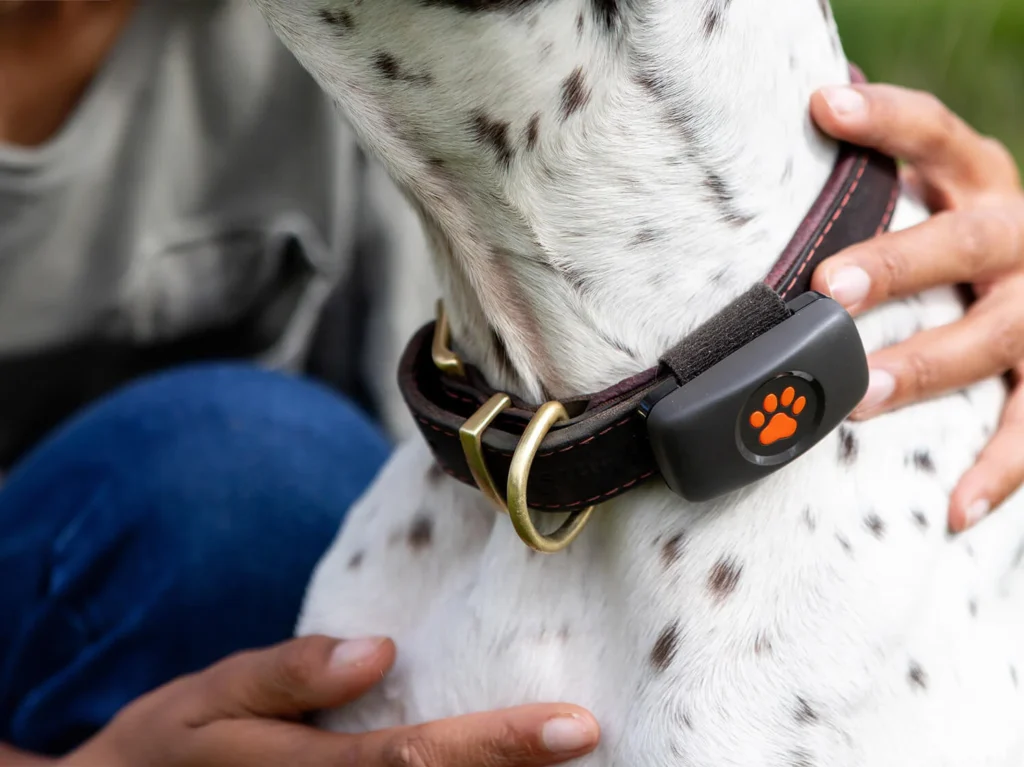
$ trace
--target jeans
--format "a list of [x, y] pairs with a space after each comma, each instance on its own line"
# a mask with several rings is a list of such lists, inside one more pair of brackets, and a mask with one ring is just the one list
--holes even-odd
[[363, 414], [333, 392], [308, 381], [247, 366], [217, 364], [180, 369], [139, 381], [95, 403], [47, 438], [14, 468], [0, 490], [0, 741], [43, 754], [64, 754], [103, 727], [122, 706], [169, 680], [203, 668], [236, 651], [275, 643], [291, 637], [308, 579], [352, 503], [363, 492], [387, 457], [388, 445]]

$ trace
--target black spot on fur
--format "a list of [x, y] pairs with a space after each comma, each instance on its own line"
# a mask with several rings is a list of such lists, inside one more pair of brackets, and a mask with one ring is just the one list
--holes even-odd
[[[560, 265], [562, 266], [553, 267], [576, 293], [582, 295], [587, 293], [590, 287], [590, 282], [587, 273], [582, 269], [568, 265]], [[573, 237], [583, 237], [582, 233], [566, 232]]]
[[912, 457], [912, 462], [917, 469], [925, 473], [934, 474], [936, 470], [933, 460], [929, 452], [924, 450], [921, 450], [914, 453]]
[[400, 69], [397, 61], [392, 55], [385, 53], [378, 53], [374, 60], [374, 65], [376, 69], [388, 79], [396, 80], [399, 79], [399, 73]]
[[662, 234], [659, 230], [649, 227], [644, 227], [636, 232], [636, 233], [631, 239], [629, 245], [634, 247], [649, 243], [658, 239]]
[[911, 514], [915, 524], [919, 528], [923, 531], [926, 531], [929, 527], [929, 522], [925, 514], [920, 510], [912, 510]]
[[568, 119], [573, 114], [579, 111], [589, 102], [591, 94], [585, 83], [582, 67], [577, 67], [563, 82], [561, 88], [561, 102], [562, 120]]
[[856, 460], [859, 448], [858, 442], [852, 430], [841, 425], [838, 430], [839, 446], [839, 459], [841, 463], [848, 465], [852, 464]]
[[625, 4], [625, 0], [592, 0], [593, 9], [596, 17], [606, 30], [610, 30], [614, 28], [621, 18], [622, 12], [621, 6]]
[[731, 0], [715, 0], [705, 15], [704, 22], [704, 32], [706, 37], [712, 36], [720, 27], [730, 4]]
[[794, 714], [796, 721], [805, 724], [810, 724], [818, 721], [818, 715], [804, 698], [798, 696], [796, 709]]
[[656, 641], [650, 653], [650, 661], [653, 668], [658, 671], [664, 671], [672, 661], [676, 652], [678, 643], [678, 624], [671, 624], [664, 629]]
[[431, 75], [424, 73], [418, 74], [410, 72], [403, 68], [395, 56], [385, 52], [380, 52], [373, 58], [373, 66], [386, 80], [399, 81], [422, 85], [428, 85], [432, 83], [433, 79]]
[[495, 151], [501, 164], [506, 167], [510, 165], [513, 154], [513, 150], [508, 138], [509, 122], [492, 120], [482, 113], [477, 113], [472, 120], [473, 129], [478, 141], [488, 145]]
[[742, 225], [750, 222], [752, 217], [739, 211], [731, 192], [724, 178], [718, 173], [709, 169], [705, 168], [705, 186], [711, 193], [715, 201], [723, 213], [724, 220], [735, 225]]
[[324, 9], [319, 12], [319, 18], [325, 23], [332, 26], [340, 33], [351, 31], [355, 28], [354, 20], [350, 13], [342, 9]]
[[714, 5], [706, 14], [703, 27], [705, 36], [709, 37], [713, 35], [721, 23], [722, 17], [721, 9]]
[[640, 180], [636, 176], [624, 174], [617, 174], [616, 178], [620, 184], [627, 187], [634, 192], [639, 191], [641, 184]]
[[847, 554], [852, 555], [852, 547], [849, 541], [843, 536], [839, 534], [836, 534], [836, 539], [840, 545]]
[[681, 554], [683, 541], [685, 537], [685, 533], [680, 532], [669, 539], [661, 548], [661, 559], [666, 568], [677, 562]]
[[789, 755], [788, 767], [815, 767], [810, 755], [807, 751], [792, 751]]
[[781, 184], [787, 184], [792, 178], [794, 167], [794, 159], [791, 157], [786, 161], [780, 181]]
[[536, 147], [539, 136], [539, 131], [540, 113], [535, 113], [529, 120], [526, 130], [526, 146], [528, 150], [532, 150]]
[[433, 538], [433, 521], [427, 516], [420, 514], [413, 521], [408, 531], [407, 540], [408, 545], [415, 551], [419, 551], [430, 546]]
[[739, 581], [743, 568], [730, 559], [722, 558], [715, 565], [710, 572], [707, 583], [708, 588], [712, 595], [719, 599], [729, 596], [735, 589]]
[[654, 292], [659, 292], [663, 290], [669, 279], [664, 272], [658, 271], [653, 271], [647, 275], [645, 281], [649, 289]]
[[885, 522], [875, 513], [871, 513], [864, 517], [864, 524], [876, 539], [881, 539], [885, 536], [886, 527]]
[[426, 473], [426, 479], [428, 484], [432, 486], [436, 485], [442, 481], [445, 476], [445, 472], [436, 461], [431, 463]]
[[[600, 340], [610, 347], [626, 355], [635, 361], [640, 362], [637, 354], [620, 340], [599, 328], [594, 329]], [[581, 288], [574, 285], [579, 291]]]
[[759, 655], [771, 655], [773, 652], [773, 646], [771, 641], [767, 634], [762, 632], [757, 637], [755, 640], [754, 649], [755, 654]]
[[484, 12], [502, 12], [511, 13], [541, 5], [545, 0], [418, 0], [420, 5], [427, 6], [444, 7], [467, 13]]
[[642, 88], [657, 100], [661, 100], [665, 91], [665, 86], [660, 77], [655, 73], [651, 71], [644, 71], [634, 75], [634, 81]]
[[978, 604], [975, 599], [971, 599], [968, 603], [968, 608], [969, 612], [972, 617], [977, 617], [978, 611]]
[[816, 519], [812, 513], [810, 507], [805, 507], [802, 516], [802, 520], [810, 532], [815, 532], [817, 523]]
[[493, 327], [489, 329], [492, 348], [494, 351], [497, 362], [503, 377], [507, 380], [516, 378], [515, 369], [510, 357], [506, 343], [500, 334]]
[[576, 25], [577, 39], [581, 38], [584, 30], [584, 16], [582, 12], [577, 15], [576, 21]]
[[679, 133], [686, 145], [686, 160], [697, 167], [704, 175], [704, 187], [709, 195], [709, 201], [718, 207], [722, 221], [737, 226], [745, 225], [754, 219], [749, 214], [738, 208], [725, 179], [705, 160], [711, 147], [707, 130], [701, 127], [701, 109], [697, 99], [680, 90], [678, 83], [671, 83], [662, 76], [657, 65], [646, 65], [641, 64], [641, 69], [633, 75], [634, 82], [649, 94], [654, 104], [662, 110], [664, 122]]
[[363, 561], [366, 553], [362, 551], [358, 551], [351, 557], [349, 561], [347, 566], [349, 570], [354, 570], [359, 568]]
[[1020, 568], [1024, 563], [1024, 542], [1021, 542], [1015, 551], [1011, 561], [1011, 567], [1015, 569]]
[[926, 673], [918, 663], [911, 661], [908, 672], [908, 680], [912, 688], [926, 690], [928, 685], [928, 678]]

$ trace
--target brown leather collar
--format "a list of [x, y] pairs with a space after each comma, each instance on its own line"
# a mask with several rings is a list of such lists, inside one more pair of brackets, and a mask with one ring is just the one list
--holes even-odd
[[[560, 512], [576, 510], [614, 498], [659, 474], [648, 440], [645, 419], [638, 409], [647, 395], [674, 375], [664, 365], [647, 370], [604, 391], [562, 402], [571, 418], [554, 426], [543, 441], [529, 471], [529, 507], [538, 511]], [[846, 247], [884, 232], [889, 226], [899, 192], [897, 168], [891, 157], [843, 144], [833, 172], [820, 196], [763, 282], [786, 301], [807, 290], [816, 265]], [[465, 484], [476, 486], [460, 442], [459, 429], [496, 393], [477, 370], [467, 366], [463, 377], [443, 373], [432, 361], [431, 344], [435, 325], [431, 322], [413, 337], [400, 361], [399, 384], [405, 400], [442, 469]], [[497, 488], [505, 488], [513, 453], [537, 408], [514, 398], [511, 405], [482, 433], [482, 454]]]

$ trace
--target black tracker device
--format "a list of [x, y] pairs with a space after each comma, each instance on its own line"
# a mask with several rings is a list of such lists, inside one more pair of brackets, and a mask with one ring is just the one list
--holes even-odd
[[766, 477], [809, 450], [846, 418], [865, 395], [869, 381], [866, 355], [853, 319], [838, 303], [815, 292], [805, 292], [785, 304], [791, 315], [685, 384], [670, 379], [647, 395], [638, 411], [646, 417], [649, 442], [661, 475], [672, 490], [690, 501], [705, 501]]

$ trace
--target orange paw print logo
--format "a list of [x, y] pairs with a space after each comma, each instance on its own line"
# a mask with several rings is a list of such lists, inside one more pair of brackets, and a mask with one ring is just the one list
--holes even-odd
[[[795, 389], [791, 386], [785, 389], [779, 397], [772, 393], [766, 394], [762, 405], [763, 411], [759, 410], [752, 413], [749, 419], [750, 425], [756, 429], [760, 429], [759, 440], [762, 445], [767, 446], [791, 437], [796, 433], [798, 422], [796, 418], [804, 409], [807, 403], [804, 395], [797, 398]], [[785, 410], [779, 410], [780, 403]], [[789, 410], [792, 415], [784, 411]]]

